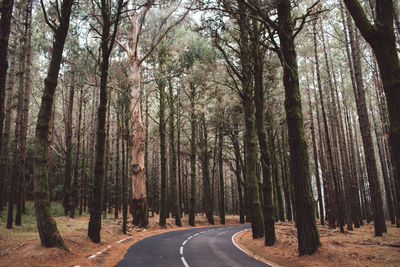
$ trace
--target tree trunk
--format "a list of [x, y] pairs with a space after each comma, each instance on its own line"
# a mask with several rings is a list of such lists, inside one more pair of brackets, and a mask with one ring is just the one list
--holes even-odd
[[69, 100], [67, 108], [67, 112], [65, 120], [66, 121], [65, 126], [65, 144], [66, 148], [65, 163], [64, 179], [63, 192], [63, 199], [64, 215], [68, 217], [71, 213], [71, 200], [72, 196], [71, 191], [71, 185], [72, 153], [72, 122], [74, 95], [75, 88], [73, 82], [74, 84], [74, 77], [71, 77], [71, 83], [69, 93]]
[[[285, 220], [283, 201], [282, 195], [281, 184], [281, 180], [278, 173], [278, 162], [275, 155], [278, 153], [275, 147], [275, 137], [272, 132], [272, 128], [271, 130], [270, 142], [271, 154], [271, 160], [272, 174], [274, 178], [274, 185], [276, 193], [276, 200], [278, 205], [277, 206], [276, 220], [278, 219], [282, 222], [286, 221]], [[273, 114], [269, 114], [270, 117]], [[272, 122], [270, 125], [274, 125]]]
[[281, 165], [282, 179], [284, 191], [286, 213], [286, 217], [288, 221], [292, 221], [292, 211], [291, 190], [291, 184], [288, 177], [287, 169], [286, 152], [285, 139], [286, 137], [284, 127], [286, 126], [282, 126], [282, 131], [281, 129], [282, 137], [282, 141], [280, 153], [281, 159]]
[[8, 177], [10, 168], [9, 167], [9, 153], [10, 143], [9, 145], [10, 137], [11, 116], [12, 110], [13, 88], [14, 84], [15, 70], [15, 48], [14, 46], [10, 48], [10, 66], [7, 89], [7, 100], [5, 114], [4, 129], [1, 142], [2, 142], [0, 160], [0, 194], [2, 195], [0, 198], [0, 213], [2, 212], [7, 200], [5, 181], [6, 177]]
[[[161, 194], [160, 215], [160, 219], [159, 224], [162, 228], [166, 228], [166, 220], [168, 212], [167, 208], [167, 162], [166, 139], [166, 130], [165, 111], [166, 107], [165, 102], [165, 89], [166, 83], [164, 79], [158, 79], [159, 95], [159, 123], [160, 145], [160, 149], [161, 171]], [[158, 54], [160, 75], [164, 75], [162, 68], [164, 63], [165, 47], [161, 45], [159, 56]], [[164, 51], [164, 53], [161, 52]]]
[[[321, 182], [319, 173], [318, 154], [316, 143], [316, 138], [314, 124], [314, 119], [312, 110], [312, 106], [310, 88], [309, 83], [307, 86], [307, 90], [309, 109], [309, 114], [311, 123], [310, 124], [311, 135], [312, 139], [313, 153], [315, 170], [314, 171], [318, 195], [319, 211], [320, 217], [320, 221], [321, 225], [324, 225], [324, 211], [322, 195], [321, 186]], [[308, 82], [308, 75], [307, 77], [307, 84]]]
[[244, 145], [245, 155], [244, 159], [246, 186], [247, 209], [250, 209], [250, 215], [252, 231], [252, 235], [254, 239], [264, 237], [264, 229], [265, 227], [259, 193], [259, 188], [257, 174], [257, 142], [256, 120], [254, 106], [254, 91], [252, 85], [252, 72], [250, 63], [247, 57], [251, 56], [250, 37], [250, 28], [247, 9], [241, 1], [239, 1], [239, 16], [238, 20], [241, 34], [240, 45], [241, 49], [239, 57], [242, 69], [241, 78], [242, 91], [241, 96], [245, 124]]
[[[12, 228], [13, 220], [13, 207], [15, 203], [17, 206], [17, 210], [15, 220], [15, 225], [21, 225], [21, 202], [23, 187], [24, 161], [23, 158], [24, 151], [22, 145], [22, 132], [23, 116], [24, 102], [25, 88], [24, 84], [25, 78], [27, 46], [27, 37], [29, 9], [30, 3], [22, 4], [19, 10], [20, 14], [19, 15], [21, 22], [25, 27], [21, 26], [20, 32], [21, 36], [19, 40], [20, 45], [19, 58], [19, 70], [17, 74], [19, 85], [17, 96], [17, 109], [15, 129], [14, 134], [14, 138], [12, 162], [11, 179], [9, 205], [7, 221], [7, 227], [8, 229]], [[21, 167], [20, 164], [23, 164]]]
[[65, 40], [68, 32], [72, 4], [74, 0], [63, 0], [61, 7], [61, 15], [59, 25], [54, 33], [55, 38], [52, 51], [49, 68], [45, 82], [44, 90], [37, 120], [35, 138], [35, 149], [36, 155], [34, 161], [34, 185], [35, 207], [37, 225], [42, 246], [49, 247], [61, 247], [66, 248], [62, 238], [57, 228], [56, 221], [51, 217], [50, 201], [48, 183], [48, 172], [49, 144], [48, 140], [52, 114], [53, 99], [57, 83]]
[[190, 150], [190, 171], [191, 183], [189, 213], [189, 226], [195, 226], [195, 217], [197, 210], [197, 205], [196, 172], [196, 139], [197, 123], [195, 107], [196, 87], [190, 82], [190, 99], [191, 109], [190, 113], [191, 113], [190, 121], [191, 125]]
[[208, 138], [208, 134], [205, 121], [205, 114], [203, 113], [201, 121], [202, 123], [202, 134], [200, 135], [201, 151], [202, 174], [203, 178], [203, 196], [205, 203], [206, 218], [210, 224], [214, 224], [213, 211], [213, 197], [211, 193], [210, 184], [209, 163]]
[[279, 29], [278, 33], [280, 42], [280, 57], [283, 68], [283, 81], [285, 89], [285, 106], [288, 129], [290, 154], [290, 164], [291, 178], [294, 190], [295, 208], [295, 212], [299, 250], [299, 255], [310, 255], [316, 252], [321, 245], [315, 217], [315, 201], [313, 198], [310, 178], [309, 161], [307, 150], [307, 146], [304, 133], [304, 127], [299, 86], [298, 71], [293, 32], [294, 32], [294, 27], [291, 15], [291, 5], [289, 0], [280, 0], [277, 7], [279, 24]]
[[265, 246], [270, 246], [274, 245], [276, 241], [275, 232], [273, 208], [274, 208], [272, 196], [273, 189], [271, 177], [271, 165], [269, 149], [267, 143], [266, 135], [264, 127], [264, 100], [263, 77], [263, 66], [264, 62], [263, 58], [265, 55], [261, 49], [260, 38], [261, 34], [258, 23], [254, 18], [253, 21], [252, 41], [253, 45], [251, 50], [254, 63], [254, 88], [255, 120], [255, 124], [261, 156], [261, 162], [263, 181], [263, 209], [265, 241]]
[[238, 127], [238, 123], [235, 121], [233, 121], [234, 127], [233, 126], [232, 141], [234, 150], [235, 158], [235, 173], [237, 180], [237, 184], [239, 199], [239, 209], [240, 223], [245, 224], [244, 203], [242, 190], [242, 186], [243, 182], [241, 177], [242, 172], [241, 163], [241, 156], [239, 143], [238, 139], [239, 132]]
[[[128, 190], [128, 186], [127, 171], [128, 165], [125, 163], [127, 162], [126, 155], [125, 146], [126, 148], [126, 137], [124, 133], [122, 140], [122, 174], [121, 172], [122, 178], [122, 203], [123, 207], [122, 209], [123, 217], [123, 221], [122, 230], [124, 234], [126, 234], [127, 228], [128, 208], [128, 195], [129, 197]], [[124, 127], [126, 130], [126, 125]]]
[[[6, 83], [8, 64], [8, 58], [7, 60], [8, 52], [8, 47], [10, 31], [12, 18], [12, 13], [14, 4], [14, 0], [3, 0], [1, 7], [0, 30], [0, 136], [2, 136], [3, 131], [4, 109], [4, 104], [6, 87]], [[2, 150], [2, 145], [0, 142], [0, 150]]]
[[[378, 64], [385, 93], [388, 108], [390, 127], [389, 141], [391, 149], [391, 156], [394, 169], [394, 175], [397, 197], [396, 202], [400, 204], [400, 117], [397, 115], [400, 114], [400, 92], [398, 89], [400, 86], [400, 62], [396, 46], [396, 41], [393, 24], [393, 19], [394, 1], [386, 0], [376, 0], [376, 12], [375, 25], [371, 25], [364, 12], [362, 7], [357, 0], [343, 0], [346, 5], [358, 28], [365, 39], [371, 46], [374, 51]], [[370, 172], [368, 176], [371, 184], [371, 195], [373, 204], [375, 235], [380, 236], [386, 231], [386, 227], [383, 216], [382, 201], [380, 197], [380, 190], [377, 178], [374, 174], [374, 166], [371, 167], [373, 154], [367, 157], [371, 162], [367, 166]], [[372, 149], [368, 152], [373, 152], [372, 142], [370, 147], [368, 147], [368, 138], [365, 138], [365, 149]], [[363, 94], [363, 90], [357, 86], [358, 94]], [[400, 214], [400, 208], [398, 208], [396, 213]]]
[[221, 121], [219, 125], [218, 144], [218, 157], [219, 185], [220, 198], [219, 205], [219, 211], [220, 223], [224, 225], [225, 225], [225, 189], [224, 184], [223, 163], [223, 153], [222, 155], [223, 149], [223, 132], [222, 125]]
[[[120, 184], [120, 143], [122, 127], [121, 125], [120, 118], [121, 114], [118, 114], [118, 112], [122, 112], [121, 111], [120, 107], [116, 110], [117, 114], [117, 118], [116, 149], [115, 159], [116, 163], [115, 185], [114, 206], [114, 219], [118, 219], [120, 202], [120, 190], [119, 192]], [[120, 102], [120, 95], [118, 92], [118, 99]]]
[[100, 10], [102, 15], [101, 20], [101, 40], [100, 47], [101, 51], [100, 74], [100, 102], [98, 108], [98, 119], [96, 135], [96, 145], [95, 149], [96, 157], [94, 170], [93, 187], [90, 209], [90, 218], [88, 228], [88, 237], [95, 243], [101, 243], [101, 238], [100, 234], [101, 228], [101, 216], [103, 209], [103, 181], [105, 173], [105, 168], [104, 164], [105, 156], [106, 128], [105, 130], [107, 109], [108, 93], [107, 86], [110, 56], [112, 51], [123, 5], [123, 1], [119, 0], [115, 14], [111, 14], [113, 8], [110, 3], [103, 1], [101, 3]]
[[74, 171], [72, 191], [72, 203], [70, 216], [73, 218], [75, 217], [75, 211], [78, 207], [78, 202], [81, 197], [81, 189], [82, 183], [80, 182], [82, 177], [79, 172], [79, 162], [81, 146], [81, 132], [82, 118], [83, 96], [83, 89], [81, 86], [80, 91], [79, 105], [78, 120], [78, 126], [76, 132], [76, 150], [74, 166]]
[[132, 77], [131, 102], [131, 128], [129, 148], [130, 158], [130, 172], [132, 192], [132, 197], [131, 204], [132, 208], [133, 224], [140, 227], [146, 227], [148, 224], [147, 199], [146, 190], [146, 175], [144, 165], [144, 157], [145, 129], [140, 115], [141, 113], [140, 101], [138, 100], [140, 83], [140, 62], [137, 60], [131, 59], [131, 64], [133, 79]]
[[[343, 208], [340, 194], [339, 179], [333, 155], [332, 147], [332, 143], [331, 143], [324, 102], [323, 99], [322, 86], [320, 74], [318, 57], [317, 48], [317, 43], [315, 23], [313, 24], [314, 48], [314, 53], [316, 65], [317, 79], [319, 93], [323, 120], [325, 137], [327, 158], [327, 164], [329, 167], [330, 173], [332, 177], [334, 189], [334, 194], [331, 194], [330, 197], [334, 197], [334, 200], [336, 208], [336, 215], [338, 215], [339, 224], [341, 232], [344, 232], [343, 224], [344, 224], [343, 212]], [[331, 227], [335, 225], [335, 219], [331, 216], [335, 213], [331, 213], [329, 217], [329, 223]]]
[[[82, 146], [82, 154], [80, 176], [80, 184], [79, 188], [80, 202], [79, 215], [82, 215], [84, 208], [85, 210], [86, 204], [86, 184], [87, 178], [86, 180], [85, 159], [86, 158], [85, 151], [86, 148], [85, 143], [85, 131], [83, 131], [82, 134], [82, 141], [83, 139]], [[82, 128], [86, 128], [86, 102], [84, 102], [83, 113], [83, 117], [84, 127]]]
[[[104, 195], [103, 204], [103, 217], [106, 218], [107, 216], [107, 205], [110, 201], [108, 197], [109, 197], [109, 191], [111, 191], [110, 185], [109, 168], [110, 162], [109, 164], [110, 154], [110, 105], [111, 107], [110, 103], [107, 107], [107, 115], [106, 136], [106, 143], [105, 148], [106, 146], [105, 153], [105, 161], [104, 166], [105, 164], [104, 180], [103, 197]], [[110, 95], [109, 98], [111, 99]]]
[[[361, 56], [359, 50], [357, 33], [353, 32], [350, 16], [348, 16], [348, 23], [350, 42], [351, 52], [353, 61], [356, 86], [353, 89], [356, 99], [356, 103], [358, 118], [363, 145], [364, 150], [369, 183], [370, 185], [370, 191], [372, 206], [374, 221], [375, 236], [382, 236], [382, 234], [387, 232], [383, 210], [382, 196], [378, 176], [375, 155], [375, 150], [373, 144], [369, 119], [366, 105], [365, 92], [363, 81], [361, 62]], [[398, 61], [399, 70], [398, 74], [400, 75], [400, 65]], [[400, 87], [400, 77], [398, 84]], [[384, 64], [390, 64], [389, 62]], [[399, 125], [400, 127], [400, 120]]]

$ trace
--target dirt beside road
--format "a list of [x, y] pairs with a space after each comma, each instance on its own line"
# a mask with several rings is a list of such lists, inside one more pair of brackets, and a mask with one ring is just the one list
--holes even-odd
[[276, 265], [295, 267], [315, 266], [328, 267], [339, 266], [364, 267], [369, 266], [373, 267], [378, 266], [386, 267], [393, 266], [400, 266], [400, 247], [387, 246], [390, 244], [400, 244], [400, 229], [387, 223], [388, 229], [388, 233], [381, 237], [374, 237], [374, 231], [372, 223], [361, 227], [350, 232], [340, 233], [338, 229], [333, 230], [326, 226], [319, 226], [322, 246], [314, 255], [298, 257], [297, 233], [293, 223], [285, 223], [276, 223], [276, 233], [277, 241], [275, 245], [271, 247], [264, 246], [264, 239], [252, 240], [251, 230], [244, 231], [236, 236], [235, 242], [249, 254], [257, 258], [261, 257], [266, 259], [267, 261], [276, 263]]

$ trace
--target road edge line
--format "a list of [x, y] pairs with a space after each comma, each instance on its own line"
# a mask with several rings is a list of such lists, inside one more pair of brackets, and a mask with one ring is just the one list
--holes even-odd
[[248, 253], [238, 245], [237, 244], [234, 239], [235, 239], [236, 235], [238, 235], [238, 234], [247, 230], [251, 229], [252, 228], [247, 228], [245, 229], [235, 233], [236, 234], [232, 235], [232, 242], [236, 248], [237, 248], [241, 251], [243, 252], [250, 257], [251, 257], [260, 262], [263, 263], [268, 266], [275, 267], [276, 267], [276, 265], [271, 263], [267, 263], [263, 261], [260, 260], [252, 255], [251, 255]]

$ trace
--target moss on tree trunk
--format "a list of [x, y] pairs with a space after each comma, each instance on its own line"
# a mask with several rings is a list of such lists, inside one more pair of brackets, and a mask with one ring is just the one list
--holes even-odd
[[315, 216], [315, 201], [313, 198], [310, 178], [309, 161], [307, 148], [307, 144], [305, 139], [303, 117], [299, 85], [298, 70], [293, 33], [294, 29], [293, 21], [291, 15], [291, 5], [289, 0], [280, 0], [278, 4], [278, 11], [279, 29], [278, 33], [281, 47], [280, 52], [280, 57], [283, 68], [283, 81], [285, 89], [285, 106], [289, 140], [290, 156], [290, 173], [294, 191], [294, 200], [298, 242], [300, 255], [313, 254], [321, 246]]
[[36, 217], [38, 230], [42, 246], [49, 247], [61, 247], [66, 248], [62, 238], [57, 228], [56, 221], [51, 217], [50, 196], [48, 182], [49, 145], [50, 128], [52, 113], [53, 99], [57, 83], [65, 40], [68, 32], [71, 10], [73, 4], [73, 0], [63, 0], [61, 7], [61, 15], [59, 25], [55, 32], [52, 52], [47, 76], [44, 83], [45, 85], [36, 125], [35, 140], [34, 177], [34, 186], [35, 208]]

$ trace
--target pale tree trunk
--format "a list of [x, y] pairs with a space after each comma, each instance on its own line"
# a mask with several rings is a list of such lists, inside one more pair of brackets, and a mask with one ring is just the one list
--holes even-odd
[[308, 80], [308, 75], [307, 78], [307, 93], [309, 108], [310, 123], [310, 127], [312, 139], [313, 155], [315, 170], [315, 178], [317, 187], [319, 208], [320, 220], [321, 225], [324, 225], [324, 211], [322, 195], [321, 186], [321, 182], [319, 172], [318, 154], [316, 142], [316, 138], [314, 124], [314, 117], [313, 117], [311, 97], [309, 81]]
[[145, 138], [145, 131], [141, 116], [141, 108], [139, 99], [140, 77], [140, 61], [136, 59], [131, 59], [132, 76], [131, 99], [131, 108], [132, 112], [130, 117], [131, 127], [129, 147], [130, 159], [130, 172], [132, 191], [132, 198], [131, 202], [132, 208], [133, 224], [142, 227], [146, 227], [148, 223], [147, 201], [146, 186], [146, 175], [144, 165], [144, 156], [145, 152], [144, 148]]

